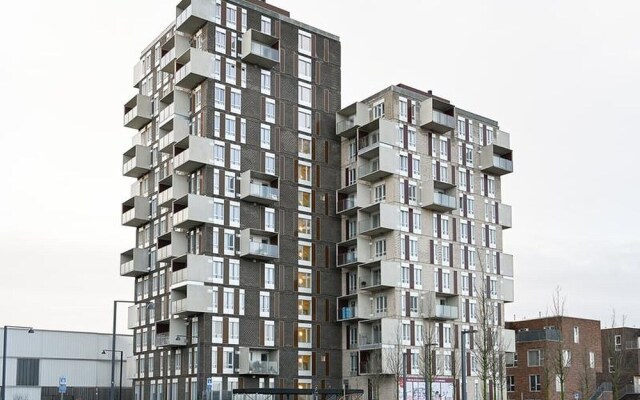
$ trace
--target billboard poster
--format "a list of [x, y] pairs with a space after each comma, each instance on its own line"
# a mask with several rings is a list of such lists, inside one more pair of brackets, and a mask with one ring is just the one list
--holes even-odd
[[[451, 379], [436, 378], [431, 384], [431, 395], [429, 400], [453, 400], [454, 389], [453, 380]], [[409, 377], [406, 382], [407, 386], [407, 400], [427, 400], [426, 391], [426, 385], [423, 379], [414, 377]], [[401, 380], [398, 387], [399, 393], [399, 399], [403, 399], [403, 381]]]

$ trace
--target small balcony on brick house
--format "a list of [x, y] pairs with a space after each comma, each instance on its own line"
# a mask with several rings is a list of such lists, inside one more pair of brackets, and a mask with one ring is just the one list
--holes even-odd
[[135, 196], [122, 203], [122, 225], [136, 227], [142, 226], [150, 221], [150, 205], [148, 197], [139, 196]]
[[181, 0], [176, 7], [176, 31], [191, 35], [195, 34], [207, 21], [214, 22], [215, 8], [215, 2], [208, 0]]
[[244, 62], [257, 65], [265, 68], [270, 69], [280, 62], [279, 39], [268, 34], [252, 29], [248, 29], [242, 36], [242, 41], [241, 58]]
[[513, 153], [510, 147], [510, 136], [508, 133], [501, 131], [497, 131], [492, 143], [488, 145], [484, 146], [480, 149], [480, 170], [489, 174], [501, 176], [513, 172]]
[[137, 94], [124, 105], [124, 126], [128, 128], [139, 129], [149, 123], [153, 119], [152, 110], [152, 101], [150, 97], [139, 94]]
[[142, 145], [135, 145], [123, 154], [123, 175], [128, 177], [139, 178], [149, 172], [151, 168], [151, 152], [149, 147]]
[[177, 318], [174, 318], [156, 322], [155, 337], [155, 343], [156, 347], [182, 347], [187, 345], [187, 323], [185, 320]]
[[512, 206], [500, 203], [497, 205], [496, 222], [504, 229], [508, 229], [512, 227]]
[[175, 287], [184, 285], [188, 282], [206, 282], [213, 283], [214, 279], [214, 262], [213, 257], [204, 255], [190, 254], [183, 254], [182, 256], [175, 258], [171, 261], [172, 269], [172, 287]]
[[278, 176], [265, 173], [253, 170], [249, 170], [241, 173], [240, 184], [240, 198], [245, 201], [267, 205], [273, 204], [275, 202], [279, 201], [279, 180]]
[[184, 89], [191, 90], [207, 79], [214, 79], [215, 75], [215, 58], [214, 54], [195, 48], [191, 48], [176, 60], [176, 71], [174, 77], [175, 85]]
[[147, 249], [133, 248], [121, 254], [120, 259], [121, 266], [120, 267], [120, 275], [122, 276], [135, 277], [147, 274], [150, 270], [149, 257], [149, 250]]
[[161, 46], [161, 51], [160, 70], [164, 72], [172, 74], [175, 73], [175, 60], [191, 48], [189, 38], [185, 36], [177, 34], [174, 34], [168, 41]]
[[161, 108], [158, 118], [158, 128], [164, 132], [171, 132], [174, 128], [174, 121], [177, 119], [181, 119], [189, 124], [190, 104], [190, 95], [183, 91], [175, 91], [173, 98], [173, 101], [165, 106], [163, 102], [159, 104], [165, 108]]
[[170, 231], [158, 237], [157, 262], [167, 262], [174, 258], [181, 256], [187, 253], [187, 238], [185, 233]]
[[172, 288], [170, 296], [171, 302], [171, 313], [174, 317], [177, 316], [186, 317], [202, 313], [211, 313], [214, 311], [213, 306], [213, 295], [214, 293], [212, 287], [192, 284], [189, 284], [175, 288]]
[[170, 207], [174, 201], [183, 197], [188, 194], [188, 181], [186, 176], [177, 175], [173, 177], [171, 185], [159, 184], [158, 205], [161, 207]]
[[437, 98], [432, 97], [423, 101], [420, 105], [420, 122], [422, 127], [437, 133], [445, 133], [449, 131], [454, 130], [456, 125], [454, 116], [455, 106], [447, 102]]
[[336, 113], [336, 134], [349, 139], [354, 138], [358, 132], [358, 128], [366, 124], [370, 121], [369, 114], [369, 108], [367, 104], [356, 102], [344, 108]]
[[188, 194], [174, 201], [173, 206], [173, 224], [174, 228], [185, 229], [187, 230], [206, 223], [214, 223], [214, 201], [212, 197], [204, 196], [193, 194]]
[[241, 375], [264, 376], [277, 376], [279, 373], [279, 350], [271, 348], [249, 347], [239, 347], [239, 358], [238, 373]]
[[[189, 118], [182, 116], [172, 118], [172, 128], [169, 132], [165, 132], [163, 136], [160, 137], [158, 144], [158, 150], [163, 153], [172, 154], [174, 153], [174, 145], [184, 140], [188, 137], [190, 129], [190, 123]], [[164, 130], [159, 132], [163, 134]]]
[[257, 260], [273, 260], [279, 258], [279, 248], [278, 243], [279, 237], [278, 233], [250, 228], [240, 230], [240, 257]]

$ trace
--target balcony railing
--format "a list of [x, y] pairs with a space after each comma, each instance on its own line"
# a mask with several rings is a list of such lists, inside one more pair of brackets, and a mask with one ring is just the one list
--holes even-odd
[[247, 373], [251, 374], [262, 375], [278, 375], [278, 362], [274, 361], [251, 361], [250, 360]]
[[357, 314], [357, 308], [355, 307], [343, 307], [340, 309], [339, 316], [338, 320], [345, 320], [355, 318]]
[[433, 122], [452, 128], [452, 129], [455, 128], [455, 118], [451, 116], [445, 114], [436, 110], [433, 110]]
[[436, 305], [435, 311], [435, 315], [437, 318], [448, 319], [457, 319], [458, 317], [458, 307], [453, 306], [441, 305]]
[[174, 335], [162, 333], [160, 334], [156, 334], [155, 340], [155, 344], [157, 347], [178, 346], [187, 346], [187, 337], [184, 335]]
[[561, 338], [561, 332], [557, 329], [544, 329], [540, 330], [520, 331], [516, 332], [516, 342], [521, 342], [540, 341], [544, 340], [555, 341], [559, 341]]
[[339, 266], [348, 264], [353, 263], [357, 261], [357, 253], [355, 252], [348, 252], [343, 254], [339, 254], [337, 258], [337, 265]]
[[257, 42], [251, 42], [251, 53], [270, 60], [275, 62], [279, 62], [279, 51], [277, 50]]
[[277, 201], [279, 197], [279, 192], [278, 188], [275, 188], [258, 184], [250, 184], [250, 195], [266, 199]]
[[356, 199], [354, 198], [345, 198], [347, 199], [343, 199], [338, 202], [338, 210], [336, 211], [340, 212], [354, 208], [356, 204]]
[[355, 121], [350, 119], [348, 120], [341, 121], [336, 124], [337, 133], [340, 133], [345, 131], [355, 126]]
[[452, 196], [447, 195], [443, 193], [434, 193], [434, 203], [441, 206], [454, 209], [457, 208], [456, 203], [456, 198]]
[[273, 258], [278, 258], [279, 251], [278, 250], [278, 246], [266, 243], [254, 242], [249, 242], [249, 253], [254, 255], [258, 255]]
[[494, 166], [507, 171], [513, 171], [513, 162], [510, 160], [497, 156], [493, 155], [493, 164]]

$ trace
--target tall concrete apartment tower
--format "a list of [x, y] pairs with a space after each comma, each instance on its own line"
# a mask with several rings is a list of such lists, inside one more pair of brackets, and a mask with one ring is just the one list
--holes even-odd
[[[342, 272], [341, 294], [338, 299], [337, 318], [342, 322], [343, 352], [342, 368], [350, 386], [367, 389], [369, 398], [394, 399], [402, 381], [403, 363], [407, 364], [408, 392], [417, 398], [460, 399], [461, 379], [467, 378], [468, 399], [485, 398], [482, 391], [479, 344], [482, 334], [466, 335], [465, 371], [461, 370], [461, 334], [467, 330], [492, 331], [494, 344], [501, 343], [500, 352], [513, 351], [515, 344], [513, 331], [504, 330], [504, 304], [513, 301], [513, 256], [503, 253], [502, 231], [511, 227], [511, 207], [502, 202], [501, 177], [513, 171], [509, 134], [500, 130], [498, 122], [464, 110], [435, 95], [398, 84], [337, 112], [337, 134], [341, 139], [341, 187], [337, 192], [337, 212], [341, 217], [341, 238], [337, 246], [337, 266]], [[432, 397], [423, 397], [427, 380], [432, 383]]]
[[335, 116], [340, 106], [340, 38], [290, 18], [288, 13], [259, 0], [182, 0], [177, 5], [175, 21], [143, 50], [140, 61], [134, 68], [134, 86], [138, 93], [125, 104], [124, 126], [137, 130], [131, 148], [124, 153], [123, 174], [135, 179], [130, 198], [122, 204], [122, 224], [136, 228], [135, 246], [121, 255], [121, 275], [135, 277], [135, 305], [129, 309], [129, 326], [134, 332], [136, 370], [134, 376], [135, 400], [227, 399], [236, 388], [338, 388], [342, 384], [340, 327], [335, 318], [336, 302], [340, 292], [340, 271], [335, 268], [335, 243], [339, 242], [340, 222], [335, 216], [335, 194], [340, 178], [340, 137], [335, 135]]

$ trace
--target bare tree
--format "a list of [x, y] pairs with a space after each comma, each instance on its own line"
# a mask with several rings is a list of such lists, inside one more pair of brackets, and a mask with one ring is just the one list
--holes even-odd
[[[399, 387], [404, 372], [405, 364], [405, 357], [404, 346], [402, 342], [402, 326], [401, 319], [398, 317], [396, 329], [395, 343], [391, 343], [386, 352], [385, 363], [386, 369], [394, 378]], [[396, 400], [399, 398], [399, 394], [396, 389], [395, 394]], [[385, 351], [384, 344], [381, 351]], [[402, 383], [406, 385], [406, 382]]]
[[422, 341], [419, 358], [420, 372], [425, 384], [425, 391], [427, 400], [431, 398], [431, 386], [438, 371], [438, 367], [435, 361], [435, 352], [433, 347], [437, 340], [435, 325], [432, 318], [435, 316], [435, 296], [429, 296], [425, 301], [424, 316], [427, 317], [424, 321], [421, 340]]
[[549, 375], [553, 375], [547, 377], [547, 393], [551, 386], [551, 378], [556, 378], [554, 379], [559, 388], [560, 400], [565, 400], [565, 383], [571, 364], [571, 353], [567, 347], [564, 339], [563, 328], [563, 318], [565, 310], [566, 299], [562, 294], [562, 289], [558, 285], [554, 292], [552, 300], [552, 310], [553, 314], [552, 318], [555, 322], [554, 328], [558, 330], [559, 334], [556, 340], [545, 340], [545, 365]]
[[368, 376], [371, 388], [371, 398], [374, 400], [379, 400], [380, 396], [380, 388], [382, 383], [385, 378], [382, 367], [382, 355], [381, 353], [382, 349], [379, 351], [370, 351], [367, 361], [366, 369], [369, 375]]
[[[579, 354], [575, 357], [574, 365], [579, 366], [579, 370], [580, 390], [583, 395], [587, 395], [587, 394], [592, 392], [595, 385], [595, 381], [592, 378], [594, 374], [591, 366], [591, 362], [590, 353], [586, 345], [584, 344], [580, 347]], [[575, 364], [575, 362], [579, 362], [579, 365]]]
[[624, 330], [624, 326], [627, 318], [623, 315], [621, 319], [621, 325], [617, 325], [617, 320], [615, 310], [612, 312], [611, 329], [605, 330], [603, 337], [603, 351], [608, 364], [603, 366], [603, 373], [610, 382], [612, 387], [612, 399], [617, 400], [620, 396], [621, 392], [628, 380], [631, 364], [631, 359], [628, 352], [625, 351]]

